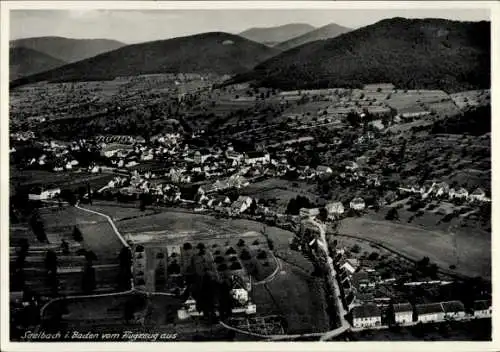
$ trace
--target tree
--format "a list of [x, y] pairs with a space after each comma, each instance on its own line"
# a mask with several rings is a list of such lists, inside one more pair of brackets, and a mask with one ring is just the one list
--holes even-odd
[[319, 210], [318, 220], [319, 219], [321, 221], [326, 222], [328, 218], [328, 212], [325, 207], [321, 207]]
[[48, 242], [47, 237], [45, 231], [44, 223], [40, 216], [38, 212], [34, 212], [30, 220], [30, 224], [33, 231], [38, 241], [43, 242]]
[[192, 249], [192, 245], [188, 242], [187, 242], [183, 244], [183, 249], [187, 251], [187, 250], [191, 250]]
[[47, 281], [54, 295], [57, 294], [58, 289], [57, 270], [57, 257], [56, 253], [52, 250], [48, 250], [46, 254], [45, 261], [45, 265], [48, 281]]
[[73, 229], [73, 231], [72, 236], [75, 241], [79, 242], [83, 241], [83, 236], [79, 228], [75, 225]]
[[243, 250], [240, 256], [240, 259], [245, 260], [250, 260], [252, 258], [251, 255], [247, 250]]
[[399, 215], [397, 209], [393, 207], [391, 207], [385, 217], [385, 219], [390, 221], [395, 220], [399, 220]]
[[238, 243], [237, 244], [238, 247], [241, 247], [245, 246], [245, 241], [243, 239], [239, 239]]
[[132, 265], [132, 254], [130, 248], [124, 247], [120, 250], [119, 257], [119, 268], [118, 287], [123, 290], [130, 289], [130, 281], [132, 277], [131, 267]]
[[61, 242], [61, 250], [64, 255], [69, 255], [70, 253], [69, 249], [69, 245], [67, 241], [63, 239]]

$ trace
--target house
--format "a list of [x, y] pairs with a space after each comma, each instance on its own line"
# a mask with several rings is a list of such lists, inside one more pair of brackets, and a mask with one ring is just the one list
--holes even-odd
[[350, 208], [356, 210], [364, 210], [366, 205], [365, 202], [362, 198], [358, 197], [357, 197], [350, 201]]
[[355, 162], [351, 161], [350, 163], [349, 161], [345, 167], [346, 170], [353, 171], [358, 169], [359, 167], [359, 165]]
[[394, 320], [395, 324], [406, 324], [412, 322], [413, 318], [413, 308], [411, 304], [409, 303], [400, 303], [396, 304], [393, 304]]
[[325, 207], [326, 210], [328, 214], [328, 219], [332, 220], [339, 216], [343, 214], [345, 210], [343, 204], [340, 202], [331, 202], [333, 203], [328, 203]]
[[433, 322], [438, 322], [444, 320], [445, 312], [441, 303], [429, 303], [425, 304], [416, 304], [415, 307], [418, 322], [426, 323]]
[[51, 199], [59, 195], [61, 192], [60, 188], [56, 188], [44, 189], [40, 187], [33, 189], [33, 191], [29, 193], [28, 198], [30, 200], [42, 200]]
[[242, 213], [247, 210], [250, 206], [252, 202], [252, 198], [247, 196], [239, 196], [237, 200], [231, 205], [231, 213], [234, 214], [238, 214]]
[[120, 144], [116, 143], [112, 143], [108, 145], [105, 145], [101, 150], [101, 154], [106, 157], [109, 158], [118, 154], [121, 152], [122, 155], [127, 153], [131, 151], [133, 149], [132, 146], [128, 145]]
[[254, 152], [250, 152], [246, 153], [245, 158], [245, 162], [247, 165], [264, 164], [270, 163], [270, 155], [271, 154], [262, 152], [256, 151], [252, 151]]
[[486, 201], [487, 199], [485, 191], [481, 188], [478, 188], [470, 194], [468, 198], [469, 198], [470, 201], [478, 200], [476, 201]]
[[463, 187], [457, 190], [456, 190], [452, 188], [449, 192], [449, 197], [452, 199], [456, 198], [460, 199], [464, 199], [468, 197], [468, 191], [464, 188]]
[[299, 211], [299, 215], [304, 218], [307, 217], [309, 218], [314, 217], [319, 215], [319, 208], [301, 208]]
[[354, 307], [351, 311], [353, 323], [354, 328], [375, 327], [381, 325], [381, 312], [379, 308], [374, 304], [366, 304]]
[[463, 303], [455, 300], [455, 301], [442, 302], [441, 304], [445, 313], [445, 319], [461, 319], [465, 317], [465, 309]]
[[213, 156], [208, 150], [204, 149], [197, 151], [194, 154], [194, 158], [193, 158], [195, 163], [200, 164], [204, 163], [207, 159]]
[[435, 192], [435, 195], [438, 197], [443, 196], [448, 194], [450, 190], [450, 186], [445, 182], [441, 182], [434, 185]]
[[475, 300], [473, 304], [473, 314], [474, 318], [491, 318], [492, 314], [492, 312], [491, 301], [485, 300]]
[[353, 258], [349, 258], [348, 260], [347, 258], [341, 266], [341, 268], [345, 269], [345, 271], [351, 275], [353, 275], [356, 271], [359, 266], [359, 262], [357, 259]]
[[329, 166], [318, 165], [316, 169], [316, 173], [320, 175], [326, 174], [330, 174], [334, 172], [333, 171]]

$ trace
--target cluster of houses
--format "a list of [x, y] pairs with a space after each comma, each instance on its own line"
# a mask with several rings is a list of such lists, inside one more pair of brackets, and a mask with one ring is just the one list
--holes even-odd
[[355, 329], [361, 329], [382, 327], [386, 323], [403, 326], [413, 325], [417, 323], [436, 323], [451, 320], [478, 319], [492, 317], [492, 311], [491, 302], [487, 300], [479, 300], [475, 301], [471, 309], [466, 309], [461, 301], [454, 300], [441, 302], [417, 304], [413, 305], [407, 302], [390, 304], [384, 307], [374, 303], [370, 303], [353, 307], [350, 312], [352, 317], [352, 324]]
[[438, 182], [440, 183], [433, 182], [432, 184], [420, 186], [414, 185], [407, 187], [398, 187], [399, 191], [403, 193], [416, 194], [420, 195], [422, 199], [426, 199], [434, 197], [443, 199], [447, 198], [451, 200], [456, 199], [460, 199], [472, 202], [478, 201], [479, 202], [491, 202], [491, 199], [487, 196], [485, 191], [481, 188], [477, 188], [473, 191], [469, 193], [466, 189], [462, 187], [457, 189], [453, 188], [446, 182]]
[[[413, 325], [417, 323], [431, 323], [449, 320], [457, 320], [477, 318], [490, 318], [492, 313], [491, 300], [476, 300], [471, 308], [466, 309], [461, 301], [450, 301], [414, 304], [402, 301], [387, 293], [395, 282], [396, 278], [382, 279], [376, 270], [362, 265], [358, 259], [352, 258], [344, 258], [344, 249], [338, 249], [335, 260], [339, 282], [345, 303], [352, 319], [352, 326], [356, 329], [376, 328], [391, 325]], [[431, 282], [425, 281], [406, 282], [404, 286], [447, 285], [453, 282], [436, 280]]]

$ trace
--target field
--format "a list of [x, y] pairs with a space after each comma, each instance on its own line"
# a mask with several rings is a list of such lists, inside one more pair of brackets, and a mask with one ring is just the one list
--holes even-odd
[[[279, 257], [281, 264], [279, 273], [266, 283], [254, 283], [252, 291], [253, 299], [257, 305], [257, 312], [262, 315], [279, 314], [284, 317], [288, 325], [289, 331], [297, 332], [316, 331], [324, 331], [328, 329], [329, 325], [323, 288], [321, 280], [311, 277], [312, 265], [299, 254], [289, 249], [289, 244], [294, 235], [287, 231], [272, 227], [265, 227], [266, 235], [273, 241], [275, 254]], [[253, 241], [258, 240], [261, 248], [265, 243], [265, 238], [258, 232], [263, 230], [263, 225], [252, 221], [237, 219], [229, 219], [219, 220], [206, 215], [177, 212], [165, 212], [158, 214], [128, 220], [118, 221], [117, 225], [121, 232], [136, 243], [141, 243], [148, 247], [171, 246], [180, 245], [189, 242], [195, 247], [202, 242], [206, 248], [207, 262], [212, 262], [210, 255], [216, 256], [225, 253], [222, 249], [231, 246], [239, 252], [237, 242], [242, 238], [251, 252], [254, 248]], [[274, 271], [275, 266], [272, 265], [257, 276], [257, 281], [268, 276], [270, 271]], [[244, 267], [248, 270], [246, 263], [241, 261]]]
[[358, 218], [347, 218], [342, 220], [339, 232], [343, 234], [353, 235], [380, 242], [395, 250], [412, 258], [418, 260], [426, 256], [443, 269], [447, 269], [452, 265], [456, 266], [456, 272], [469, 276], [481, 276], [487, 279], [491, 278], [491, 240], [490, 235], [480, 230], [470, 231], [465, 231], [459, 228], [453, 228], [449, 230], [415, 226], [410, 225], [404, 222], [389, 222], [376, 217], [366, 216]]
[[323, 332], [329, 330], [329, 319], [327, 313], [327, 306], [321, 279], [312, 277], [307, 273], [298, 268], [288, 264], [284, 264], [281, 271], [274, 280], [265, 285], [255, 286], [253, 292], [253, 299], [257, 306], [257, 312], [264, 315], [269, 314], [276, 314], [284, 317], [288, 326], [286, 330], [289, 334], [307, 333], [314, 332]]

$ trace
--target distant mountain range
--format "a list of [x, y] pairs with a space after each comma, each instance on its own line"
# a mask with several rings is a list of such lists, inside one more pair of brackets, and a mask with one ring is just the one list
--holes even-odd
[[260, 43], [270, 46], [276, 45], [280, 43], [305, 34], [315, 29], [316, 28], [308, 24], [294, 23], [280, 26], [264, 28], [251, 28], [240, 33], [238, 35], [244, 38]]
[[18, 39], [10, 42], [10, 48], [22, 47], [31, 49], [68, 63], [75, 62], [95, 56], [105, 52], [111, 51], [119, 48], [125, 46], [125, 44], [118, 41], [105, 39], [73, 39], [61, 37], [41, 37]]
[[188, 72], [234, 74], [250, 71], [257, 64], [278, 54], [279, 50], [231, 34], [219, 32], [212, 32], [197, 35], [130, 45], [90, 58], [12, 82], [11, 87], [45, 80], [52, 81], [68, 81], [101, 80], [112, 79], [118, 76], [126, 76], [153, 73], [174, 72]]
[[353, 87], [368, 83], [391, 82], [400, 88], [414, 88], [443, 89], [451, 91], [490, 87], [490, 22], [462, 22], [439, 19], [415, 19], [391, 18], [341, 35], [335, 38], [308, 43], [281, 53], [256, 66], [254, 70], [236, 77], [232, 82], [244, 82], [251, 81], [261, 85], [285, 89], [294, 89], [349, 86]]
[[352, 30], [352, 29], [338, 25], [333, 23], [327, 25], [313, 30], [304, 34], [280, 43], [274, 46], [276, 48], [285, 51], [293, 48], [313, 41], [334, 38], [342, 34], [346, 33]]
[[9, 79], [14, 80], [24, 76], [32, 75], [41, 72], [49, 70], [67, 64], [63, 61], [48, 55], [31, 49], [22, 47], [14, 48], [9, 49]]

